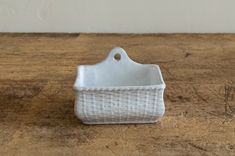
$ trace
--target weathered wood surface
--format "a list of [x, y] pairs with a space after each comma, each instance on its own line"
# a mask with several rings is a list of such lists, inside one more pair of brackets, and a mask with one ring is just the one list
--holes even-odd
[[[235, 101], [234, 97], [235, 91], [235, 35], [230, 34], [198, 35], [183, 34], [161, 35], [126, 35], [102, 34], [0, 34], [0, 151], [0, 155], [98, 155], [105, 155], [109, 156], [116, 155], [130, 156], [155, 155], [235, 155]], [[162, 121], [157, 124], [131, 125], [111, 125], [87, 126], [83, 125], [76, 118], [73, 111], [74, 99], [74, 93], [72, 87], [75, 77], [77, 64], [92, 64], [103, 60], [111, 49], [116, 46], [120, 46], [127, 50], [130, 57], [141, 63], [160, 64], [167, 87], [165, 94], [166, 114]]]

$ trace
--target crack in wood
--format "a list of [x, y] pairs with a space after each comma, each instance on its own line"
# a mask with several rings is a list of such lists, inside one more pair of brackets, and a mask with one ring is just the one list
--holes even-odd
[[201, 151], [207, 152], [207, 149], [204, 148], [200, 146], [193, 143], [188, 143], [189, 145]]
[[233, 101], [234, 97], [235, 89], [235, 87], [231, 85], [225, 85], [224, 88], [224, 105], [225, 103], [224, 108], [225, 114], [229, 115], [233, 115], [231, 114], [235, 113], [235, 107], [232, 107], [229, 102]]
[[207, 103], [208, 103], [207, 99], [206, 99], [199, 93], [197, 88], [194, 86], [192, 86], [193, 89], [195, 94], [198, 98], [199, 99]]

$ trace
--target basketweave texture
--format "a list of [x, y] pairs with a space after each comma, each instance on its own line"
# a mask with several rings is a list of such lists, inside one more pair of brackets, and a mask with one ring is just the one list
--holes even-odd
[[[95, 65], [80, 65], [78, 68], [78, 72], [76, 81], [74, 85], [74, 88], [76, 92], [75, 113], [82, 122], [86, 124], [107, 124], [142, 123], [153, 123], [158, 121], [163, 116], [165, 109], [163, 98], [164, 88], [165, 90], [165, 84], [163, 80], [159, 66], [151, 64], [139, 64], [130, 59], [126, 53], [122, 48], [114, 48], [105, 60]], [[114, 56], [119, 55], [119, 60]]]
[[131, 90], [103, 91], [105, 90], [97, 91], [83, 91], [79, 92], [77, 98], [75, 108], [76, 113], [81, 120], [85, 123], [90, 124], [99, 124], [122, 123], [153, 123], [158, 121], [160, 117], [162, 117], [165, 111], [165, 108], [163, 102], [163, 95], [164, 89], [146, 89], [144, 90]]

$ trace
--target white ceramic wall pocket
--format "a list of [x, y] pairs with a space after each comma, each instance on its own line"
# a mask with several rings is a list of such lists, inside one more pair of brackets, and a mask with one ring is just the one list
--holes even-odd
[[111, 124], [134, 123], [153, 123], [158, 121], [163, 115], [165, 111], [163, 96], [165, 86], [160, 69], [158, 65], [148, 64], [143, 65], [135, 62], [130, 59], [125, 51], [121, 48], [114, 48], [109, 54], [107, 58], [104, 61], [94, 65], [82, 65], [78, 66], [78, 72], [74, 88], [76, 92], [75, 109], [75, 113], [82, 122], [86, 124]]

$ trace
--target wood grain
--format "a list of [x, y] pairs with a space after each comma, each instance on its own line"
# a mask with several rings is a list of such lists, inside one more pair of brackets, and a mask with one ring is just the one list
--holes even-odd
[[[109, 156], [116, 155], [130, 156], [173, 155], [235, 155], [235, 101], [234, 97], [235, 91], [235, 35], [231, 34], [177, 34], [139, 35], [125, 34], [121, 35], [111, 34], [0, 34], [0, 155], [88, 155], [105, 155]], [[141, 63], [151, 63], [160, 65], [167, 86], [165, 94], [166, 114], [162, 121], [157, 124], [129, 125], [111, 125], [87, 126], [82, 124], [75, 116], [73, 111], [74, 101], [74, 92], [72, 88], [75, 78], [77, 64], [91, 64], [96, 63], [104, 59], [109, 51], [116, 46], [122, 46], [134, 60]]]

